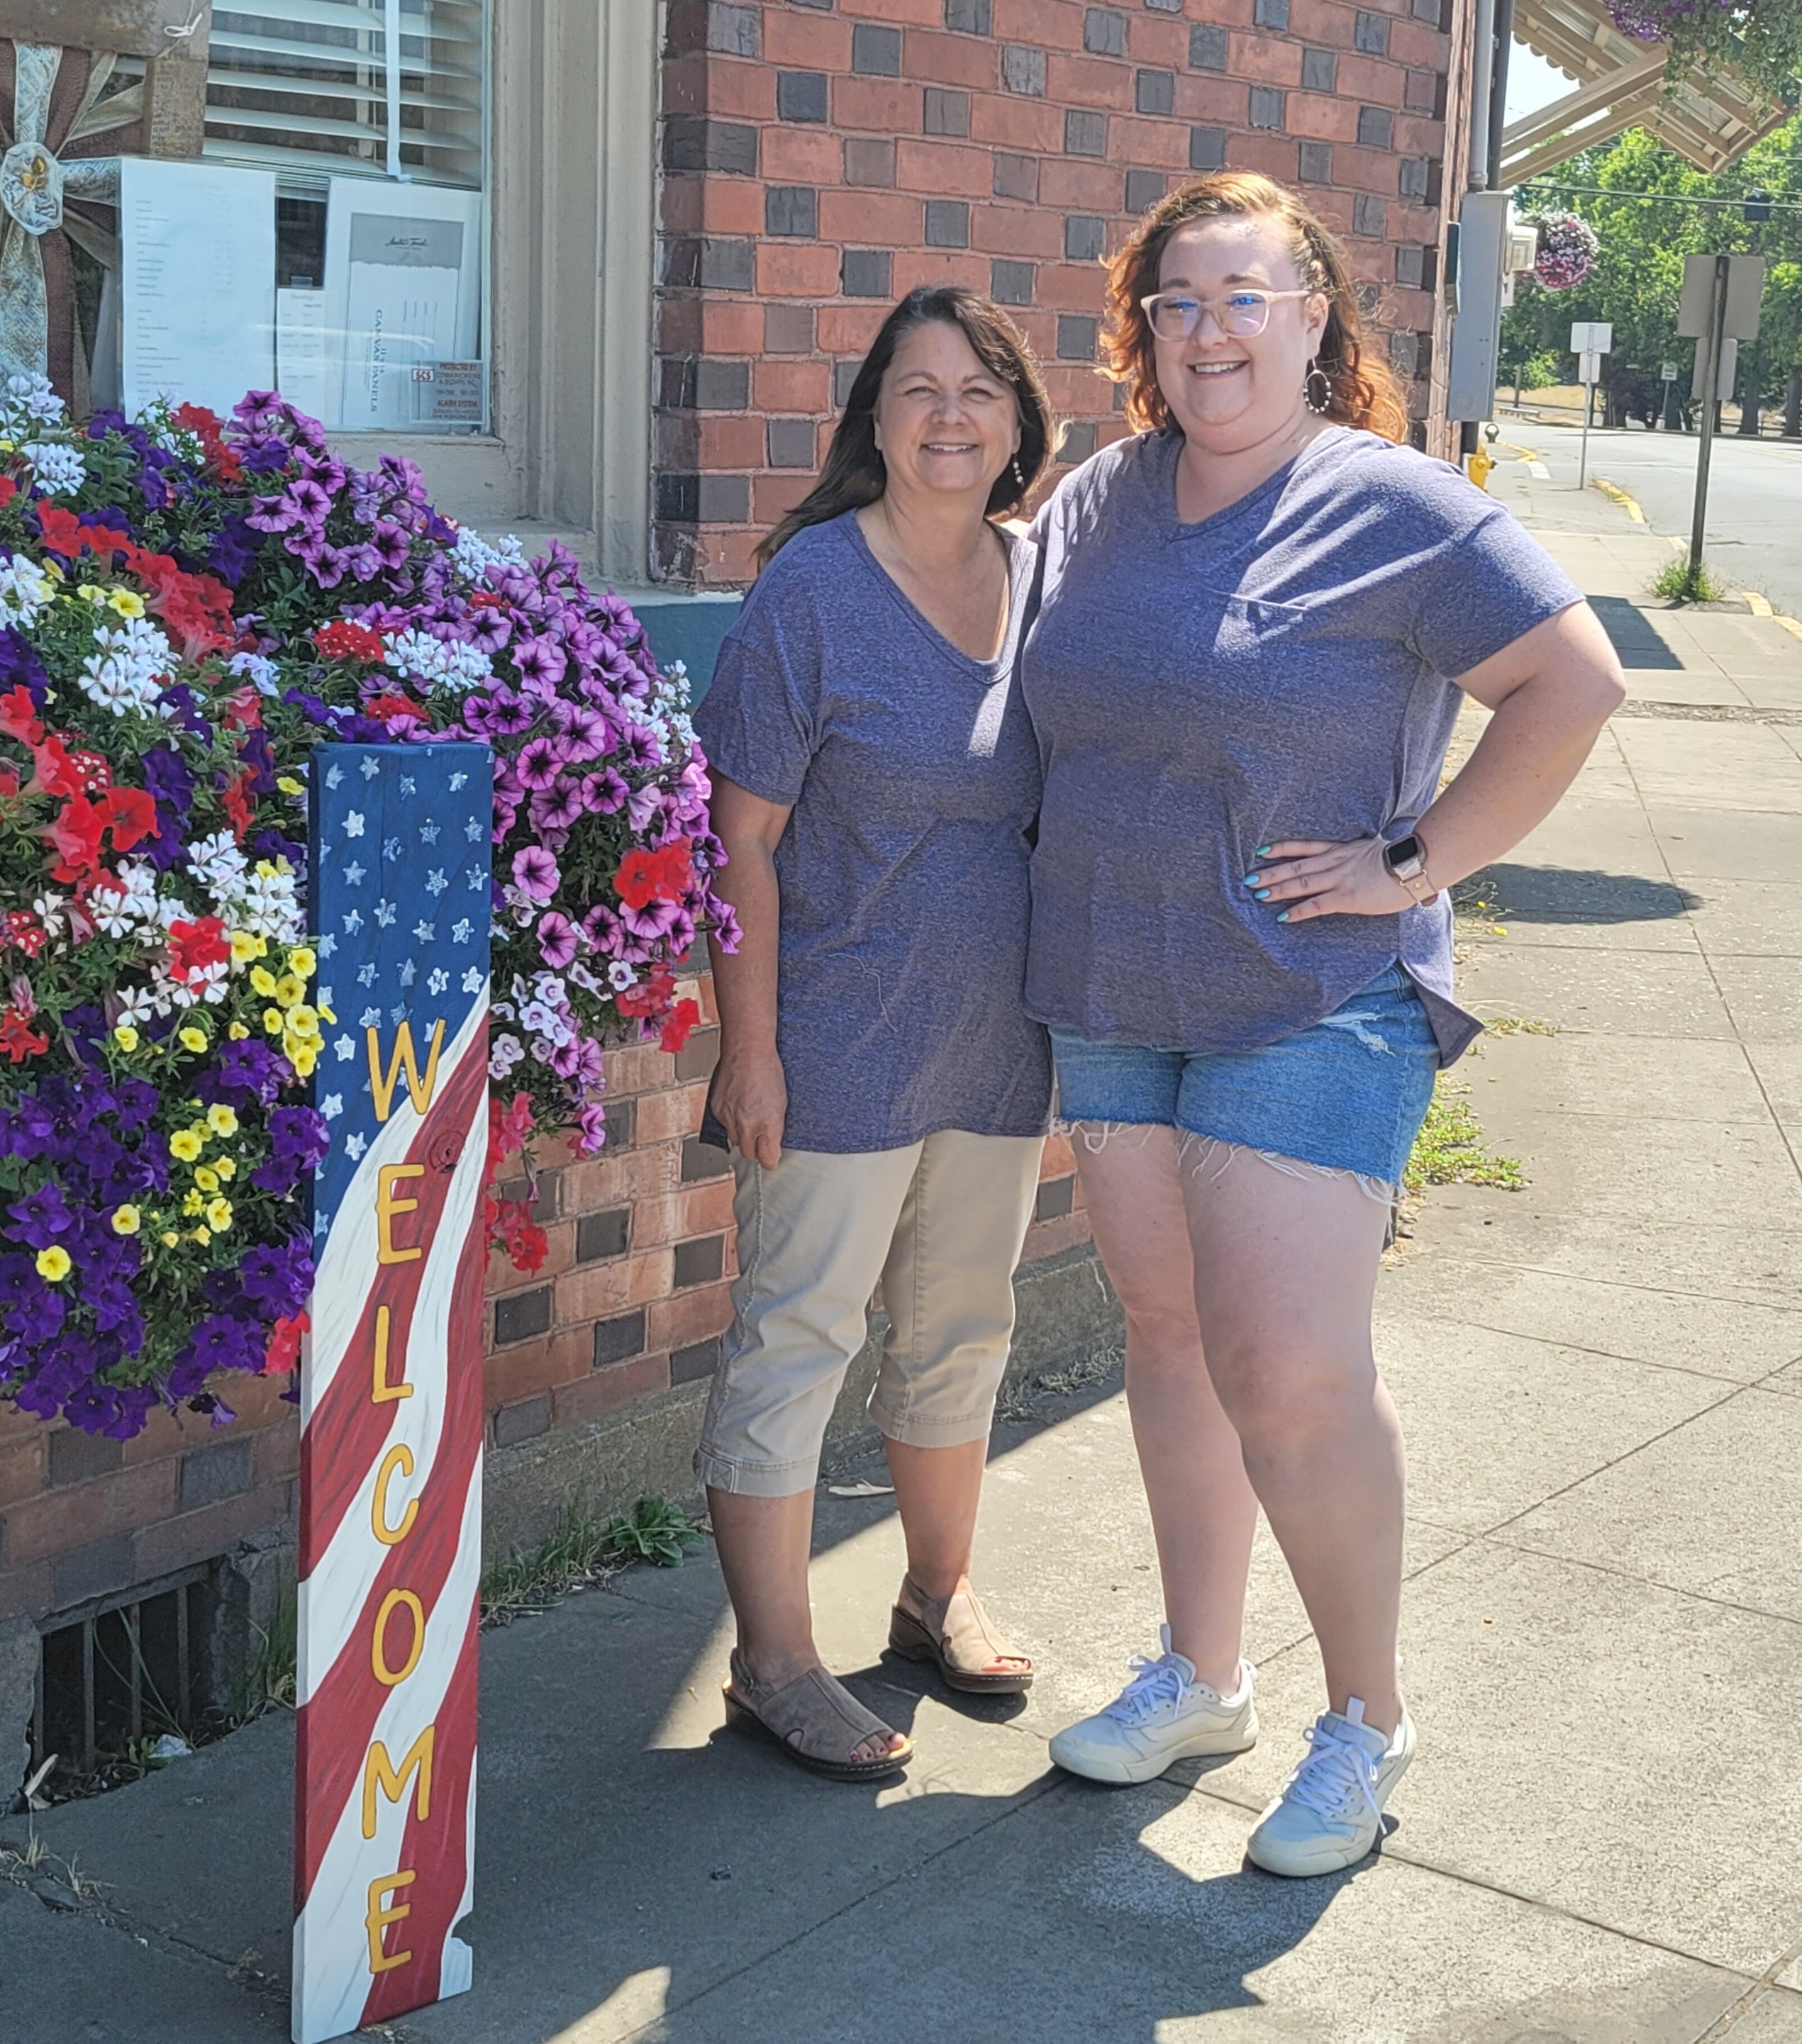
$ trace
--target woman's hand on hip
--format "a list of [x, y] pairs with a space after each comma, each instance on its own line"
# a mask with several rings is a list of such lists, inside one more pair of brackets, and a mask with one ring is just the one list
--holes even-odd
[[780, 1059], [773, 1048], [735, 1053], [727, 1042], [715, 1072], [711, 1090], [710, 1108], [738, 1154], [770, 1170], [780, 1163], [787, 1101], [785, 1077]]
[[1315, 840], [1284, 840], [1260, 847], [1257, 868], [1243, 883], [1259, 902], [1268, 905], [1280, 922], [1292, 923], [1326, 915], [1392, 916], [1414, 905], [1411, 895], [1386, 866], [1383, 840], [1369, 838], [1344, 843]]

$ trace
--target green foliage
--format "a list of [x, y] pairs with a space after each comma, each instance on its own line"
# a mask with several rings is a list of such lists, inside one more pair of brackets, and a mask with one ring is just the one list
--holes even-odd
[[679, 1566], [685, 1548], [702, 1538], [699, 1527], [682, 1508], [655, 1496], [642, 1498], [627, 1512], [603, 1518], [592, 1516], [579, 1500], [566, 1506], [553, 1531], [537, 1550], [500, 1563], [481, 1586], [484, 1621], [504, 1624], [515, 1617], [543, 1608], [570, 1590], [601, 1580], [630, 1563], [641, 1562], [659, 1566]]
[[[1597, 264], [1581, 286], [1559, 293], [1523, 282], [1504, 321], [1501, 359], [1510, 375], [1517, 360], [1544, 374], [1541, 357], [1556, 355], [1555, 382], [1574, 381], [1575, 360], [1567, 347], [1572, 321], [1606, 321], [1613, 325], [1613, 351], [1604, 363], [1605, 382], [1621, 409], [1658, 408], [1659, 364], [1668, 358], [1681, 364], [1680, 389], [1687, 398], [1694, 343], [1677, 339], [1675, 329], [1685, 256], [1695, 252], [1761, 252], [1768, 262], [1760, 342], [1740, 351], [1742, 374], [1754, 378], [1763, 403], [1778, 401], [1789, 368], [1802, 363], [1802, 212], [1784, 213], [1781, 202], [1802, 205], [1802, 120], [1792, 120], [1754, 145], [1731, 172], [1706, 176], [1638, 129], [1572, 159], [1560, 173], [1523, 188], [1519, 209], [1547, 205], [1569, 208], [1588, 221], [1600, 238]], [[1746, 194], [1758, 188], [1781, 203], [1766, 222], [1747, 223], [1739, 206]], [[1708, 207], [1610, 196], [1615, 191], [1727, 200], [1729, 205]], [[1560, 179], [1608, 188], [1596, 193], [1569, 190]]]
[[1652, 595], [1678, 604], [1720, 602], [1727, 593], [1710, 573], [1704, 562], [1692, 569], [1686, 555], [1673, 560], [1657, 575], [1651, 586]]
[[1484, 1147], [1481, 1130], [1466, 1097], [1468, 1089], [1442, 1077], [1436, 1085], [1434, 1097], [1403, 1174], [1403, 1189], [1415, 1193], [1428, 1185], [1460, 1183], [1519, 1190], [1527, 1181], [1519, 1162], [1499, 1155]]

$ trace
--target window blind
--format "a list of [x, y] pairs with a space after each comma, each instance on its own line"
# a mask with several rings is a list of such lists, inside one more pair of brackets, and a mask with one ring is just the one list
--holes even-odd
[[209, 158], [304, 175], [402, 174], [418, 182], [479, 190], [483, 184], [487, 26], [485, 0], [256, 0], [253, 6], [214, 7], [209, 50], [205, 152]]

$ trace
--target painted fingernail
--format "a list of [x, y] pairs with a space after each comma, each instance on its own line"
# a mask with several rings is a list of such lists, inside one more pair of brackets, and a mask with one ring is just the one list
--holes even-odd
[[1246, 875], [1242, 884], [1249, 886], [1256, 886], [1262, 877], [1258, 873]]
[[1267, 889], [1257, 890], [1256, 898], [1261, 901], [1266, 901], [1270, 898], [1271, 889]]
[[1268, 844], [1258, 847], [1254, 855], [1260, 858], [1269, 856], [1271, 848]]
[[1289, 919], [1288, 912], [1284, 911], [1279, 913], [1276, 920], [1280, 923], [1286, 923]]

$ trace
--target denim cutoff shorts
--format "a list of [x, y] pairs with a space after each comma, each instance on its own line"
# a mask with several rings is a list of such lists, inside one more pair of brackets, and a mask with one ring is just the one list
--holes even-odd
[[1199, 1054], [1093, 1041], [1052, 1031], [1061, 1120], [1068, 1123], [1170, 1126], [1194, 1135], [1394, 1187], [1398, 1185], [1430, 1102], [1441, 1055], [1429, 1018], [1410, 978], [1399, 965], [1387, 970], [1319, 1023], [1248, 1052]]

